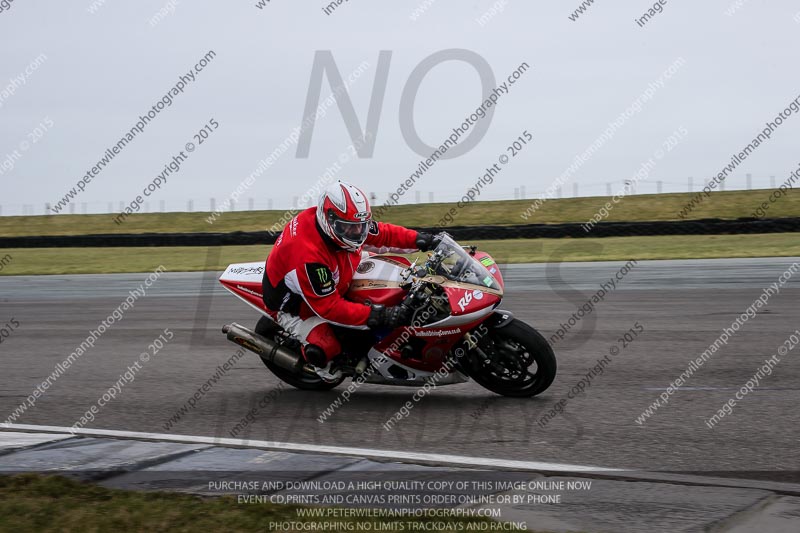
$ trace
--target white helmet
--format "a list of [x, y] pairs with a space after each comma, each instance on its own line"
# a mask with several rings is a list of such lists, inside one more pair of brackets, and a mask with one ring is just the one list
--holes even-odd
[[323, 232], [342, 248], [351, 251], [356, 251], [361, 248], [367, 238], [371, 219], [371, 210], [366, 195], [358, 188], [348, 183], [338, 181], [325, 188], [320, 195], [317, 206], [316, 215], [317, 221]]

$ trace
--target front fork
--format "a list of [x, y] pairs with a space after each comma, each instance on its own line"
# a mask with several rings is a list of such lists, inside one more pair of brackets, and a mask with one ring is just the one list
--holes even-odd
[[502, 310], [495, 310], [491, 317], [480, 324], [476, 329], [466, 333], [463, 338], [466, 350], [466, 352], [459, 358], [459, 362], [464, 366], [462, 359], [466, 356], [466, 359], [471, 361], [473, 365], [477, 362], [474, 358], [481, 362], [484, 366], [488, 366], [496, 371], [501, 371], [504, 369], [499, 365], [487, 354], [479, 347], [479, 340], [486, 335], [488, 335], [490, 330], [499, 329], [503, 328], [514, 320], [514, 316], [511, 312]]
[[481, 338], [472, 332], [467, 332], [464, 336], [464, 340], [466, 344], [468, 352], [474, 349], [478, 346], [478, 340]]
[[456, 367], [463, 373], [469, 375], [467, 368], [474, 366], [474, 362], [473, 358], [477, 357], [481, 359], [485, 359], [486, 355], [478, 346], [478, 342], [482, 336], [480, 332], [481, 327], [480, 324], [476, 330], [466, 332], [456, 347], [451, 353], [451, 362], [454, 358], [456, 362]]

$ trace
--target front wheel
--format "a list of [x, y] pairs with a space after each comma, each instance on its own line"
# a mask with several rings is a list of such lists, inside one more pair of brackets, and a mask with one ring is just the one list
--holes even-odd
[[492, 328], [478, 340], [477, 347], [471, 350], [465, 369], [478, 384], [493, 392], [509, 397], [531, 397], [544, 392], [552, 383], [555, 377], [557, 368], [556, 360], [553, 350], [546, 340], [537, 330], [521, 321], [514, 319], [504, 327]]

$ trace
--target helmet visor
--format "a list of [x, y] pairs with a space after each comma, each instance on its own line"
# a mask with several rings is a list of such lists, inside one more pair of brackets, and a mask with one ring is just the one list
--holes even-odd
[[369, 222], [367, 221], [350, 222], [337, 219], [332, 222], [331, 226], [335, 235], [342, 241], [346, 243], [358, 246], [362, 245], [366, 239], [368, 234]]

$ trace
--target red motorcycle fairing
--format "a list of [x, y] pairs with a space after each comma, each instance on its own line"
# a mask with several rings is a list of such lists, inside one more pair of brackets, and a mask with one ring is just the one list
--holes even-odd
[[[475, 286], [462, 286], [456, 283], [455, 286], [442, 286], [450, 304], [450, 315], [433, 327], [401, 328], [390, 333], [374, 345], [375, 350], [412, 369], [431, 372], [441, 369], [447, 355], [466, 333], [479, 325], [501, 301], [501, 296]], [[403, 276], [411, 262], [400, 256], [371, 256], [363, 259], [359, 265], [348, 293], [348, 299], [359, 302], [393, 305], [401, 304], [407, 293]], [[484, 265], [502, 288], [502, 277], [490, 255], [480, 251], [474, 257]], [[412, 357], [403, 357], [402, 349], [410, 344]]]
[[497, 264], [490, 254], [482, 251], [477, 251], [474, 256], [483, 266], [487, 268], [489, 272], [499, 284], [502, 290], [504, 291], [504, 280]]
[[501, 299], [499, 296], [484, 291], [476, 288], [448, 287], [443, 288], [448, 297], [451, 307], [451, 312], [453, 316], [468, 315], [489, 307], [493, 308], [500, 303]]
[[[456, 326], [432, 328], [424, 327], [417, 328], [409, 327], [397, 329], [379, 341], [373, 348], [393, 360], [413, 369], [429, 372], [436, 372], [442, 368], [447, 355], [464, 336], [469, 331], [473, 329], [483, 322], [484, 318]], [[403, 358], [401, 349], [412, 342], [414, 357]]]

